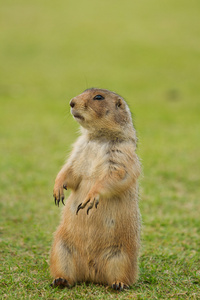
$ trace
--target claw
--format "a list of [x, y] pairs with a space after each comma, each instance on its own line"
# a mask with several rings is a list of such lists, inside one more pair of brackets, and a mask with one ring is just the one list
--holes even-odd
[[89, 201], [90, 203], [90, 204], [88, 208], [87, 209], [87, 215], [89, 214], [89, 210], [93, 208], [94, 204], [95, 205], [96, 209], [99, 203], [99, 196], [96, 197], [98, 198], [93, 198], [93, 201], [90, 202], [91, 199], [86, 200], [88, 201], [84, 201], [84, 202], [79, 204], [77, 208], [76, 214], [78, 214], [78, 213], [80, 209], [84, 209], [85, 207], [88, 203]]
[[76, 214], [78, 214], [78, 211], [81, 209], [85, 208], [85, 207], [90, 200], [89, 198], [86, 203], [82, 204], [82, 203], [78, 205]]
[[55, 196], [54, 198], [55, 202], [55, 205], [57, 205], [57, 201]]
[[66, 191], [67, 190], [67, 186], [65, 185], [63, 185], [63, 187]]
[[78, 215], [78, 212], [81, 208], [82, 203], [80, 203], [77, 208], [76, 214]]
[[63, 205], [65, 206], [64, 200], [64, 196], [62, 196], [61, 200]]
[[89, 214], [89, 210], [92, 209], [92, 208], [94, 204], [95, 203], [91, 203], [87, 210], [87, 216]]
[[99, 200], [97, 199], [96, 198], [95, 206], [96, 210], [99, 203]]
[[53, 284], [52, 282], [51, 287], [59, 287], [63, 288], [61, 287], [66, 287], [70, 288], [70, 284], [69, 283], [66, 279], [62, 278], [59, 277], [59, 278], [54, 279]]
[[129, 289], [129, 286], [128, 285], [123, 283], [123, 282], [116, 281], [116, 283], [115, 281], [112, 285], [112, 287], [114, 290], [118, 290], [121, 291], [125, 289]]
[[119, 287], [118, 283], [114, 283], [116, 284], [113, 284], [113, 289], [118, 290], [119, 288]]

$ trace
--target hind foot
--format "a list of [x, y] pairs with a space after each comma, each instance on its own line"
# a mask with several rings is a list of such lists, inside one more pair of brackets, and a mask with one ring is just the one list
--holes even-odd
[[128, 285], [124, 283], [119, 281], [114, 281], [116, 282], [113, 282], [111, 286], [114, 290], [118, 290], [121, 291], [125, 289], [129, 289], [129, 286]]
[[52, 284], [50, 285], [53, 287], [59, 287], [63, 288], [65, 287], [70, 288], [71, 286], [67, 280], [63, 278], [59, 278], [61, 277], [54, 279]]

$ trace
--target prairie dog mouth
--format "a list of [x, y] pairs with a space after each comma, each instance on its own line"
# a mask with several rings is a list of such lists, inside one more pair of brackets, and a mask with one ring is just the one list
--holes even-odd
[[75, 119], [84, 120], [84, 117], [77, 113], [73, 113], [72, 111], [72, 114]]

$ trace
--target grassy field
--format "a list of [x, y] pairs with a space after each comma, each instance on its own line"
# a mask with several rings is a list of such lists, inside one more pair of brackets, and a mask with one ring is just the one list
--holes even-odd
[[[1, 299], [182, 299], [200, 299], [200, 115], [200, 24], [199, 19], [200, 3], [196, 1], [177, 0], [109, 1], [63, 1], [8, 1], [0, 1], [0, 193], [0, 230], [1, 252], [0, 294]], [[51, 279], [49, 273], [48, 260], [53, 234], [59, 221], [61, 208], [55, 207], [52, 194], [55, 177], [78, 134], [78, 126], [69, 114], [69, 99], [92, 86], [106, 88], [113, 90], [122, 95], [130, 105], [139, 139], [138, 150], [143, 166], [143, 175], [140, 181], [140, 205], [143, 222], [139, 280], [131, 289], [120, 294], [102, 286], [80, 284], [69, 291], [50, 288]]]

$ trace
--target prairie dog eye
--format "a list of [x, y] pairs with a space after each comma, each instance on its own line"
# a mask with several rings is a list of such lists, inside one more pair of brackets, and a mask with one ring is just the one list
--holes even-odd
[[101, 95], [98, 95], [94, 96], [93, 100], [104, 100], [105, 98]]

